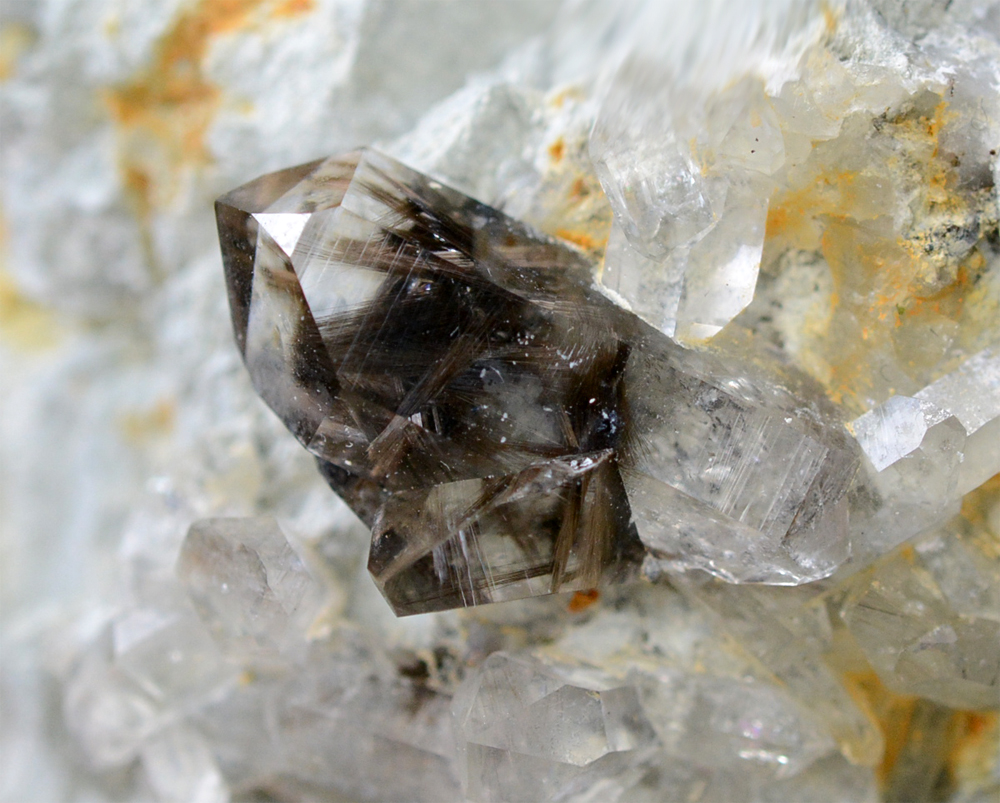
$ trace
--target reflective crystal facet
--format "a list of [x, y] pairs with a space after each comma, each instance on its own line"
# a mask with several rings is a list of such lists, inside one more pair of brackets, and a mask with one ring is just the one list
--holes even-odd
[[229, 803], [230, 795], [207, 742], [197, 731], [189, 727], [175, 725], [164, 730], [144, 745], [142, 753], [143, 766], [157, 800], [182, 800], [194, 803]]
[[589, 587], [633, 576], [648, 550], [675, 569], [698, 567], [732, 580], [795, 584], [830, 574], [848, 555], [844, 494], [857, 464], [846, 437], [807, 384], [796, 385], [715, 357], [687, 352], [591, 287], [593, 265], [580, 253], [376, 152], [363, 151], [266, 176], [218, 200], [218, 219], [237, 338], [256, 389], [315, 457], [329, 482], [373, 529], [369, 569], [397, 613], [406, 614]]
[[[431, 803], [458, 799], [458, 787], [448, 764], [453, 751], [449, 711], [450, 697], [429, 687], [427, 663], [411, 654], [398, 654], [395, 659], [348, 626], [334, 631], [329, 638], [312, 644], [298, 662], [239, 685], [229, 694], [204, 705], [193, 718], [196, 728], [212, 743], [220, 772], [234, 789], [279, 788], [285, 783], [336, 791], [348, 800], [416, 800]], [[287, 795], [292, 799], [313, 799], [300, 793]]]
[[866, 712], [858, 706], [824, 658], [830, 647], [831, 627], [822, 599], [815, 599], [815, 590], [803, 586], [806, 599], [796, 598], [790, 589], [739, 587], [703, 578], [704, 582], [684, 582], [684, 590], [714, 613], [718, 626], [743, 647], [764, 670], [763, 674], [796, 698], [800, 705], [825, 725], [826, 732], [835, 739], [842, 754], [855, 764], [870, 765], [877, 761], [884, 748], [883, 736]]
[[729, 581], [795, 585], [827, 576], [849, 557], [845, 490], [854, 476], [857, 460], [848, 441], [820, 403], [804, 407], [801, 397], [811, 393], [807, 386], [795, 395], [782, 383], [761, 374], [752, 363], [743, 362], [737, 374], [731, 364], [680, 349], [658, 349], [655, 334], [638, 345], [625, 380], [632, 391], [631, 413], [640, 443], [626, 472], [626, 484], [640, 535], [660, 567], [670, 570], [701, 569]]

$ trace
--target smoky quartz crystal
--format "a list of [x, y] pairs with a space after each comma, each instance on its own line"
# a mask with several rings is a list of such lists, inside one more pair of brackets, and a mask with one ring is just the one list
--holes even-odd
[[578, 251], [373, 150], [361, 150], [263, 176], [218, 199], [216, 210], [236, 339], [257, 392], [316, 459], [327, 482], [373, 530], [368, 569], [396, 613], [404, 615], [624, 582], [644, 572], [702, 570], [728, 581], [796, 585], [829, 575], [849, 557], [846, 492], [859, 463], [850, 438], [809, 382], [785, 369], [682, 348], [595, 288], [593, 263]]

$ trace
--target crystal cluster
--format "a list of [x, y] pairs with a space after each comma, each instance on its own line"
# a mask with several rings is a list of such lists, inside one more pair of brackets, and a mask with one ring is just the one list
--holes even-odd
[[688, 353], [590, 288], [590, 267], [578, 253], [378, 153], [365, 151], [268, 175], [219, 199], [218, 216], [236, 337], [257, 390], [319, 462], [329, 482], [373, 529], [369, 568], [397, 613], [414, 613], [564, 590], [582, 590], [633, 575], [647, 549], [674, 568], [697, 567], [732, 580], [795, 584], [830, 575], [848, 556], [845, 495], [858, 463], [832, 413], [823, 410], [818, 392], [800, 398], [784, 385], [717, 358]]
[[156, 0], [137, 9], [113, 0], [62, 0], [0, 9], [0, 620], [0, 801], [495, 801], [987, 803], [1000, 793], [1000, 12], [995, 0], [750, 0], [508, 0], [499, 4], [370, 0]]
[[[877, 374], [864, 380], [887, 388], [930, 367], [953, 342], [962, 324], [961, 302], [948, 304], [948, 288], [981, 272], [987, 256], [979, 244], [996, 227], [995, 158], [1000, 107], [996, 94], [995, 23], [937, 26], [914, 19], [908, 32], [886, 23], [894, 4], [880, 3], [873, 8], [857, 4], [803, 21], [792, 8], [773, 29], [748, 29], [742, 42], [706, 38], [690, 44], [682, 60], [639, 46], [617, 74], [598, 117], [590, 148], [616, 216], [618, 246], [605, 271], [605, 282], [649, 322], [685, 343], [710, 339], [752, 303], [761, 272], [781, 275], [807, 261], [812, 271], [832, 277], [839, 299], [827, 321], [811, 322], [807, 336], [817, 371], [834, 369], [845, 356], [841, 339], [869, 324], [867, 312], [909, 316], [905, 333], [872, 332], [853, 370]], [[902, 366], [886, 354], [884, 338], [896, 347]]]

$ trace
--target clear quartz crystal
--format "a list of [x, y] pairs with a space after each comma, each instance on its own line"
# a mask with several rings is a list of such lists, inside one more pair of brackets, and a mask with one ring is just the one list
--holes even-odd
[[866, 492], [855, 510], [855, 558], [860, 563], [888, 550], [913, 533], [949, 519], [961, 498], [1000, 471], [1000, 351], [993, 345], [963, 362], [958, 368], [909, 397], [896, 395], [848, 424], [865, 454], [864, 470], [858, 480]]
[[957, 708], [995, 708], [1000, 702], [1000, 545], [996, 535], [958, 517], [945, 526], [897, 550], [852, 581], [841, 613], [848, 627], [885, 683], [891, 688]]
[[178, 561], [178, 574], [201, 618], [222, 648], [234, 656], [246, 656], [301, 649], [312, 621], [318, 614], [323, 595], [322, 585], [312, 576], [272, 518], [253, 519], [209, 519], [193, 523], [183, 544]]
[[763, 677], [770, 679], [793, 696], [800, 706], [822, 722], [842, 753], [853, 763], [864, 766], [877, 761], [883, 750], [883, 736], [867, 712], [858, 706], [825, 658], [832, 636], [831, 626], [824, 604], [815, 596], [819, 591], [803, 586], [804, 595], [800, 597], [785, 589], [775, 589], [777, 594], [768, 589], [751, 587], [738, 587], [705, 578], [692, 577], [682, 585], [684, 591], [713, 614], [718, 627], [728, 633], [761, 668]]
[[750, 303], [755, 291], [763, 248], [768, 205], [762, 199], [762, 191], [751, 182], [743, 182], [746, 186], [731, 180], [727, 193], [723, 219], [695, 243], [675, 250], [669, 260], [678, 264], [667, 271], [673, 274], [682, 273], [684, 277], [683, 291], [678, 304], [675, 337], [682, 342], [697, 342], [710, 339]]
[[153, 698], [125, 673], [112, 664], [101, 644], [97, 642], [83, 657], [64, 688], [63, 708], [66, 724], [83, 748], [86, 760], [97, 770], [106, 770], [126, 766], [136, 758], [145, 739], [157, 730], [162, 711]]
[[219, 199], [217, 210], [236, 335], [252, 380], [263, 398], [320, 462], [328, 481], [373, 529], [369, 569], [397, 613], [413, 613], [589, 587], [633, 577], [647, 548], [676, 568], [697, 567], [738, 582], [801, 583], [831, 574], [848, 555], [844, 494], [857, 465], [850, 442], [814, 387], [789, 373], [783, 378], [683, 350], [591, 289], [591, 264], [579, 253], [376, 152], [366, 150], [266, 176]]
[[740, 771], [775, 778], [787, 777], [797, 774], [819, 757], [833, 750], [834, 743], [817, 718], [777, 687], [766, 684], [664, 670], [649, 678], [638, 680], [644, 706], [668, 754], [682, 760], [709, 767], [714, 771]]
[[582, 789], [602, 775], [622, 773], [633, 763], [646, 757], [656, 737], [642, 710], [637, 690], [588, 668], [548, 666], [534, 659], [495, 653], [490, 656], [464, 683], [453, 703], [458, 762], [465, 790], [472, 800], [559, 800], [572, 788]]
[[[668, 361], [647, 347], [635, 363], [633, 413], [638, 431], [649, 432], [627, 479], [633, 511], [643, 540], [659, 564], [670, 569], [699, 568], [732, 582], [762, 582], [781, 585], [795, 585], [828, 576], [849, 554], [846, 501], [842, 490], [850, 483], [857, 465], [852, 449], [820, 407], [803, 408], [798, 397], [745, 364], [741, 376], [727, 376], [727, 369], [701, 354], [687, 353]], [[673, 397], [692, 399], [688, 405], [661, 406], [647, 401]]]
[[192, 607], [183, 600], [162, 600], [160, 607], [136, 608], [112, 624], [112, 633], [115, 665], [153, 698], [166, 706], [181, 705], [231, 681], [235, 670], [226, 663], [222, 652]]
[[349, 627], [334, 632], [324, 643], [313, 645], [305, 656], [280, 672], [257, 678], [202, 707], [192, 721], [212, 744], [223, 776], [235, 791], [281, 787], [283, 780], [318, 788], [336, 789], [350, 798], [378, 798], [435, 801], [457, 799], [458, 788], [447, 761], [452, 753], [448, 697], [428, 685], [428, 665], [411, 654], [388, 655]]
[[676, 270], [673, 265], [644, 255], [630, 243], [621, 226], [616, 223], [611, 229], [605, 255], [600, 288], [619, 304], [629, 309], [669, 336], [674, 336], [676, 328], [677, 310], [684, 287], [683, 274]]
[[[591, 151], [620, 228], [643, 260], [623, 259], [621, 249], [609, 250], [606, 280], [642, 318], [683, 343], [711, 340], [756, 298], [759, 272], [789, 245], [820, 252], [842, 270], [842, 324], [864, 328], [869, 321], [885, 321], [892, 304], [917, 316], [909, 332], [896, 334], [896, 354], [884, 353], [875, 337], [870, 350], [895, 362], [903, 375], [950, 344], [956, 311], [938, 303], [922, 307], [918, 301], [954, 283], [962, 271], [979, 272], [977, 244], [997, 224], [996, 194], [989, 176], [994, 169], [998, 113], [995, 67], [999, 47], [988, 23], [954, 10], [949, 24], [924, 29], [917, 44], [909, 22], [897, 29], [895, 20], [921, 16], [916, 3], [856, 4], [830, 12], [823, 25], [804, 3], [791, 9], [776, 3], [759, 8], [752, 27], [718, 25], [716, 38], [697, 38], [676, 49], [640, 43], [611, 80], [592, 135]], [[820, 348], [832, 363], [845, 343], [831, 331]], [[843, 245], [860, 234], [867, 254], [858, 261]], [[895, 371], [883, 371], [888, 387], [897, 381]], [[679, 13], [671, 35], [689, 22]], [[868, 270], [877, 276], [870, 289], [863, 287]], [[682, 285], [682, 301], [676, 306], [674, 284]], [[711, 3], [689, 15], [712, 14]], [[777, 247], [764, 250], [765, 232]], [[807, 319], [795, 328], [813, 328]], [[988, 247], [982, 256], [996, 261]]]

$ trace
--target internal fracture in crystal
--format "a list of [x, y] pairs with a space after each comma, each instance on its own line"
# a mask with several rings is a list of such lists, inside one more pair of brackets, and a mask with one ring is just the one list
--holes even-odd
[[594, 266], [583, 254], [376, 152], [365, 150], [270, 174], [219, 199], [217, 212], [236, 338], [257, 391], [317, 459], [325, 477], [373, 530], [369, 569], [393, 608], [402, 615], [624, 581], [636, 575], [645, 557], [677, 569], [700, 568], [735, 582], [801, 583], [831, 574], [849, 555], [845, 496], [857, 464], [851, 442], [814, 385], [790, 372], [781, 376], [718, 355], [689, 353], [591, 287]]

